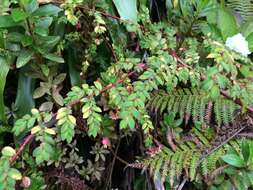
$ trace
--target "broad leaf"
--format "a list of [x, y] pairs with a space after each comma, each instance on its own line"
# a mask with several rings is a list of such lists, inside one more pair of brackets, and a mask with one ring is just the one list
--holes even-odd
[[6, 82], [6, 78], [9, 71], [9, 66], [5, 58], [4, 58], [0, 56], [0, 82], [1, 80], [0, 85], [0, 120], [4, 122], [6, 121], [5, 111], [4, 98], [4, 91]]
[[249, 143], [245, 140], [244, 139], [241, 145], [242, 152], [243, 156], [245, 162], [247, 163], [250, 155], [250, 148]]
[[17, 63], [16, 64], [17, 68], [20, 68], [27, 64], [32, 58], [34, 53], [30, 50], [22, 50], [20, 53], [20, 54], [17, 59]]
[[27, 13], [20, 9], [13, 9], [11, 14], [12, 18], [15, 22], [17, 22], [25, 20], [28, 16], [28, 14]]
[[71, 83], [72, 86], [80, 86], [82, 81], [81, 80], [80, 74], [80, 70], [77, 69], [78, 64], [80, 64], [80, 59], [78, 59], [78, 55], [77, 50], [70, 46], [70, 47], [67, 48], [67, 54], [66, 61], [68, 65], [68, 69]]
[[62, 9], [57, 6], [50, 4], [42, 6], [33, 13], [33, 16], [46, 16], [57, 15]]
[[223, 161], [224, 161], [229, 164], [236, 167], [243, 167], [245, 163], [244, 163], [243, 159], [238, 156], [239, 155], [233, 154], [228, 154], [222, 157]]
[[3, 15], [5, 16], [0, 16], [0, 28], [6, 28], [15, 26], [19, 24], [20, 23], [15, 22], [12, 17], [11, 15]]
[[3, 15], [4, 14], [9, 10], [10, 2], [9, 0], [1, 0], [0, 3], [0, 15]]
[[[136, 0], [113, 0], [114, 3], [120, 16], [122, 19], [130, 21], [132, 23], [137, 23], [137, 7]], [[132, 32], [135, 31], [134, 27], [128, 25], [127, 27], [128, 31]]]
[[7, 156], [10, 157], [16, 154], [16, 153], [15, 149], [11, 148], [13, 147], [7, 146], [3, 148], [2, 151], [1, 150], [3, 156]]
[[28, 76], [26, 74], [27, 69], [28, 69], [26, 65], [25, 67], [21, 68], [20, 73], [19, 71], [18, 86], [17, 90], [18, 89], [15, 103], [15, 107], [17, 108], [16, 114], [20, 117], [28, 113], [30, 113], [30, 111], [34, 106], [35, 103], [34, 102], [32, 95], [33, 95], [35, 80]]
[[20, 172], [16, 169], [15, 168], [11, 168], [8, 173], [9, 176], [15, 180], [21, 180], [22, 176]]
[[243, 24], [240, 28], [240, 30], [243, 36], [247, 38], [253, 31], [253, 22], [251, 21], [250, 21], [243, 23]]
[[28, 13], [32, 13], [38, 9], [39, 7], [38, 1], [36, 0], [22, 0], [25, 1], [24, 4], [25, 9]]
[[223, 40], [225, 40], [229, 37], [233, 36], [234, 35], [238, 32], [237, 27], [237, 25], [235, 17], [228, 10], [224, 8], [220, 8], [218, 11], [217, 21], [218, 27], [221, 31], [223, 38]]
[[35, 33], [41, 36], [45, 36], [43, 37], [47, 36], [49, 32], [48, 28], [44, 28], [39, 26], [37, 27], [35, 27], [34, 30]]
[[249, 49], [252, 53], [253, 51], [253, 31], [251, 34], [250, 33], [246, 39], [248, 42]]
[[45, 54], [42, 56], [49, 60], [59, 63], [64, 63], [64, 59], [63, 58], [51, 53], [47, 53], [49, 54]]

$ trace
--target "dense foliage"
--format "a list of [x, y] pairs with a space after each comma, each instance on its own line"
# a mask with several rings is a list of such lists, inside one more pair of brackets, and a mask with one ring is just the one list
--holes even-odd
[[23, 189], [111, 189], [129, 190], [152, 189], [162, 190], [179, 189], [208, 189], [212, 190], [233, 189], [245, 190], [253, 187], [253, 99], [253, 64], [251, 56], [253, 49], [253, 31], [252, 22], [253, 6], [251, 0], [164, 0], [68, 0], [62, 1], [32, 0], [0, 0], [0, 142], [1, 154], [0, 161], [0, 190]]

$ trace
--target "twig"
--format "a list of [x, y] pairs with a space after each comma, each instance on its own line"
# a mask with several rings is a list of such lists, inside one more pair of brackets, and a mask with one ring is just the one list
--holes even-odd
[[240, 133], [235, 137], [242, 137], [253, 138], [253, 133]]
[[[239, 99], [235, 99], [235, 100], [231, 97], [229, 95], [226, 91], [222, 90], [220, 90], [220, 93], [225, 97], [228, 99], [232, 100], [233, 101], [237, 104], [241, 106], [242, 108], [244, 106], [241, 100]], [[253, 113], [253, 108], [249, 106], [246, 107], [246, 108], [249, 112]]]
[[126, 165], [127, 165], [131, 164], [129, 163], [118, 156], [112, 149], [111, 147], [110, 150], [114, 157], [116, 157], [116, 159], [120, 161], [122, 163]]
[[[26, 137], [24, 141], [21, 145], [17, 151], [17, 153], [10, 158], [10, 162], [12, 163], [16, 161], [19, 157], [20, 155], [23, 151], [26, 146], [27, 145], [31, 142], [34, 136], [35, 135], [31, 134], [30, 135]], [[114, 84], [112, 83], [108, 85], [101, 90], [99, 94], [101, 94], [118, 85], [119, 84], [123, 83], [126, 79], [136, 73], [134, 72], [136, 71], [131, 71], [133, 72], [129, 72], [126, 76], [121, 79], [120, 79]], [[50, 127], [56, 124], [57, 120], [56, 119], [56, 114], [54, 114], [52, 118], [49, 122], [45, 124], [48, 127]], [[80, 103], [82, 101], [79, 99], [77, 100], [72, 102], [69, 106], [72, 107]], [[91, 97], [95, 95], [96, 94], [91, 94], [91, 95], [87, 97]]]
[[[111, 83], [102, 89], [99, 93], [100, 94], [101, 94], [122, 83], [129, 77], [130, 77], [136, 73], [136, 71], [130, 71], [126, 76], [121, 79], [120, 79], [115, 83]], [[10, 161], [11, 163], [16, 161], [24, 149], [26, 145], [30, 143], [30, 142], [33, 138], [34, 135], [30, 134], [31, 135], [27, 136], [24, 142], [19, 148], [17, 152], [14, 156], [11, 157]], [[223, 90], [220, 90], [221, 94], [225, 97], [232, 100], [233, 101], [237, 104], [241, 106], [243, 106], [243, 104], [240, 99], [238, 99], [234, 100], [233, 98], [229, 96], [227, 92]], [[175, 55], [175, 52], [171, 53], [171, 55], [186, 68], [186, 65], [189, 69], [189, 67], [192, 69], [191, 67], [184, 63], [179, 57]], [[81, 99], [79, 99], [72, 102], [67, 106], [72, 107], [80, 103], [81, 101]], [[51, 126], [57, 123], [55, 118], [54, 116], [50, 122], [52, 122]], [[249, 112], [253, 113], [253, 108], [249, 106], [246, 107]], [[96, 95], [94, 93], [90, 95], [87, 97], [89, 98]], [[201, 80], [205, 80], [205, 76], [203, 76], [202, 75]], [[144, 69], [146, 69], [145, 67]]]
[[[179, 69], [181, 67], [186, 67], [192, 70], [194, 69], [190, 66], [184, 63], [184, 61], [177, 55], [175, 51], [171, 50], [168, 50], [171, 56], [172, 56], [182, 65], [179, 65]], [[231, 100], [238, 105], [242, 106], [241, 107], [245, 106], [240, 99], [234, 99], [224, 90], [220, 89], [220, 94], [224, 96], [226, 98]], [[246, 108], [249, 112], [253, 113], [253, 107], [247, 106]], [[201, 75], [200, 78], [201, 81], [205, 80], [207, 78], [203, 75]]]
[[173, 141], [173, 137], [172, 130], [171, 128], [168, 128], [166, 136], [168, 144], [169, 144], [173, 151], [176, 151], [177, 147]]
[[143, 25], [138, 24], [132, 21], [127, 19], [123, 19], [120, 17], [113, 15], [112, 15], [108, 13], [92, 9], [79, 5], [78, 7], [77, 5], [77, 8], [88, 11], [94, 11], [104, 16], [104, 17], [108, 17], [122, 22], [128, 23], [130, 24], [139, 26], [140, 29], [145, 29]]
[[225, 165], [220, 167], [216, 169], [212, 172], [210, 176], [210, 180], [212, 180], [219, 175], [228, 167], [230, 166], [227, 164]]
[[19, 157], [25, 148], [27, 144], [28, 145], [30, 143], [34, 136], [35, 135], [31, 134], [27, 136], [22, 144], [19, 148], [15, 155], [13, 155], [10, 159], [10, 163], [12, 163], [16, 161]]
[[185, 177], [183, 181], [181, 183], [177, 190], [182, 190], [186, 182], [187, 182], [187, 178]]
[[107, 184], [105, 190], [107, 190], [109, 186], [109, 190], [111, 189], [111, 183], [112, 175], [115, 163], [116, 158], [118, 151], [121, 140], [121, 138], [119, 138], [119, 141], [116, 148], [115, 152], [116, 153], [112, 155], [114, 155], [112, 162], [110, 171], [109, 176], [109, 181], [108, 179]]
[[107, 46], [111, 51], [113, 57], [116, 63], [118, 60], [116, 54], [112, 46], [105, 37], [104, 39]]

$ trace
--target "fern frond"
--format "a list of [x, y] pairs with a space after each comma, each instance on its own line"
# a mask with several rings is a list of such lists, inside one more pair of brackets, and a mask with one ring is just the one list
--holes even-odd
[[192, 155], [189, 171], [189, 177], [192, 182], [195, 178], [197, 172], [198, 162], [201, 156], [201, 153], [197, 151], [194, 155], [193, 153], [193, 157]]
[[[197, 89], [179, 89], [169, 94], [161, 91], [153, 95], [148, 105], [149, 110], [157, 115], [158, 110], [161, 116], [165, 112], [174, 112], [179, 114], [181, 118], [185, 118], [187, 124], [189, 117], [193, 117], [191, 118], [195, 123], [198, 122], [209, 124], [213, 113], [214, 119], [218, 125], [227, 124], [227, 125], [233, 122], [234, 114], [235, 110], [239, 109], [239, 106], [232, 101], [221, 97], [218, 98], [214, 101], [204, 92]], [[185, 116], [190, 116], [188, 117], [183, 117]]]
[[227, 3], [228, 7], [229, 7], [241, 15], [244, 21], [252, 20], [253, 16], [253, 4], [252, 0], [228, 0]]
[[195, 128], [190, 131], [191, 137], [195, 137], [199, 143], [198, 144], [190, 139], [184, 142], [179, 142], [175, 151], [172, 150], [167, 147], [163, 146], [159, 152], [155, 155], [151, 157], [144, 159], [137, 163], [143, 163], [143, 168], [149, 168], [150, 174], [154, 176], [154, 178], [161, 177], [161, 182], [164, 182], [167, 177], [174, 180], [179, 180], [182, 175], [192, 181], [198, 182], [202, 180], [209, 179], [213, 173], [218, 168], [222, 167], [223, 162], [219, 162], [220, 158], [226, 154], [232, 148], [236, 149], [240, 149], [241, 140], [232, 140], [225, 144], [206, 156], [202, 162], [199, 161], [202, 159], [203, 150], [207, 149], [213, 136], [210, 135], [210, 130], [211, 128], [203, 130], [199, 130]]

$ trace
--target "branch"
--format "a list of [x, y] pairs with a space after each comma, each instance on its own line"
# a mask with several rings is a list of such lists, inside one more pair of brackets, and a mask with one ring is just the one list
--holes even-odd
[[13, 155], [10, 159], [10, 163], [12, 163], [16, 161], [22, 153], [26, 146], [27, 145], [31, 142], [34, 136], [35, 135], [31, 134], [27, 136], [22, 144], [19, 148], [15, 155]]
[[187, 181], [187, 180], [186, 176], [181, 183], [177, 190], [182, 190], [184, 186]]
[[[177, 67], [185, 67], [190, 69], [193, 70], [193, 68], [185, 63], [184, 62], [176, 53], [174, 50], [168, 50], [171, 56], [175, 58], [178, 63], [179, 63], [181, 64]], [[236, 104], [241, 106], [241, 107], [245, 106], [241, 100], [237, 98], [238, 99], [234, 99], [224, 90], [220, 89], [220, 94], [224, 96], [226, 98], [231, 100]], [[251, 113], [253, 113], [253, 107], [249, 106], [247, 106], [246, 109]], [[207, 78], [203, 75], [201, 75], [200, 78], [201, 81], [205, 80]]]
[[[13, 155], [10, 159], [10, 163], [14, 163], [19, 157], [22, 153], [26, 146], [32, 141], [34, 136], [33, 134], [29, 134], [25, 139], [24, 141], [18, 149], [15, 155]], [[120, 79], [115, 83], [114, 84], [112, 83], [108, 85], [101, 90], [99, 94], [101, 94], [118, 85], [119, 84], [123, 83], [127, 78], [135, 74], [137, 72], [135, 71], [131, 71], [133, 72], [129, 72], [126, 76], [121, 79]], [[50, 128], [56, 124], [57, 122], [56, 118], [57, 114], [54, 114], [52, 118], [49, 122], [45, 123], [45, 125], [49, 128]], [[72, 107], [80, 103], [82, 101], [79, 99], [77, 100], [72, 102], [69, 106]], [[95, 94], [91, 94], [91, 95], [87, 97], [91, 97], [96, 95]], [[118, 157], [115, 158], [119, 159]], [[121, 161], [125, 162], [122, 160], [121, 160]]]
[[[231, 97], [229, 95], [226, 91], [222, 90], [220, 90], [220, 93], [225, 97], [228, 99], [232, 100], [233, 101], [237, 104], [241, 106], [242, 108], [244, 106], [241, 100], [239, 99], [235, 99], [235, 100]], [[249, 112], [253, 113], [253, 108], [249, 106], [246, 107], [246, 108]]]

